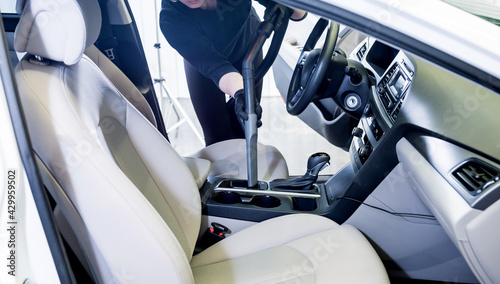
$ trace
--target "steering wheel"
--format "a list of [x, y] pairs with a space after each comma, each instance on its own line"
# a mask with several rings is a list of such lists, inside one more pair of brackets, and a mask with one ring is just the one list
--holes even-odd
[[330, 22], [324, 19], [319, 19], [308, 38], [304, 46], [294, 70], [288, 90], [286, 106], [289, 114], [294, 115], [298, 115], [303, 112], [312, 100], [318, 89], [326, 73], [335, 48], [339, 30], [339, 24], [332, 22], [329, 27], [324, 45], [322, 49], [313, 49], [321, 36], [323, 32]]

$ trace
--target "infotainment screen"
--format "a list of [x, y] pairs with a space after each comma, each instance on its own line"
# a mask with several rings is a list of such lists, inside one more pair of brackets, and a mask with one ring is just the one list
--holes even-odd
[[394, 122], [397, 117], [405, 96], [410, 87], [414, 73], [414, 68], [411, 67], [409, 59], [401, 52], [396, 58], [397, 59], [388, 70], [386, 70], [384, 75], [378, 84], [376, 93], [377, 92], [379, 101], [382, 105], [389, 119]]

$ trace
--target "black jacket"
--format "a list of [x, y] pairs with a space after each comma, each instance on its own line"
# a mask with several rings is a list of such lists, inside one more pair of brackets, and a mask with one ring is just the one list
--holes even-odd
[[[180, 55], [202, 74], [211, 79], [218, 85], [220, 78], [230, 72], [239, 72], [241, 68], [241, 63], [252, 42], [260, 21], [252, 6], [252, 0], [218, 0], [217, 6], [215, 10], [192, 9], [180, 2], [173, 2], [169, 0], [162, 0], [162, 9], [160, 15], [160, 27], [165, 37], [171, 46], [178, 51]], [[258, 0], [261, 4], [265, 5], [270, 1]]]

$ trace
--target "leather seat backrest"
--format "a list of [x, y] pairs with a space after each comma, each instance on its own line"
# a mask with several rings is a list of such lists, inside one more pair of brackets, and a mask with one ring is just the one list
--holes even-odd
[[[93, 61], [112, 83], [128, 101], [144, 115], [152, 124], [156, 126], [156, 123], [154, 115], [147, 101], [142, 94], [128, 77], [110, 60], [94, 45], [92, 44], [85, 50], [85, 54]], [[97, 15], [100, 19], [100, 11], [96, 11], [88, 14]]]
[[[61, 1], [33, 1], [27, 1], [16, 34], [15, 45], [17, 52], [28, 52], [15, 69], [22, 103], [26, 116], [29, 130], [35, 151], [46, 169], [46, 180], [51, 180], [50, 190], [73, 229], [95, 273], [96, 279], [101, 282], [125, 282], [129, 276], [147, 283], [163, 278], [166, 283], [183, 282], [193, 282], [192, 273], [189, 265], [200, 226], [201, 203], [196, 185], [189, 170], [181, 158], [150, 122], [131, 105], [109, 81], [92, 61], [82, 53], [90, 44], [86, 36], [87, 23], [77, 2], [73, 0]], [[83, 1], [82, 10], [87, 5], [97, 5], [96, 1]]]
[[152, 124], [156, 126], [156, 123], [154, 115], [148, 103], [142, 94], [137, 88], [120, 69], [99, 50], [94, 44], [98, 38], [101, 31], [102, 20], [101, 11], [99, 5], [92, 5], [93, 1], [89, 4], [82, 0], [77, 0], [82, 8], [82, 13], [86, 23], [87, 41], [87, 47], [84, 53], [86, 55], [93, 61], [125, 98], [145, 116]]

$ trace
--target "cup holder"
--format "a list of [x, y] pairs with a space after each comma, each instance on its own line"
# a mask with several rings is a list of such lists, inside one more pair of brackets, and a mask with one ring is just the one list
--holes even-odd
[[272, 196], [258, 195], [259, 196], [255, 196], [252, 198], [250, 203], [257, 206], [265, 208], [272, 208], [280, 206], [281, 202], [278, 198]]
[[317, 209], [317, 204], [315, 199], [307, 198], [301, 198], [293, 197], [292, 199], [293, 205], [293, 209], [299, 211], [313, 211]]
[[230, 192], [217, 192], [213, 194], [211, 198], [215, 201], [219, 203], [226, 204], [233, 204], [242, 203], [242, 199], [240, 195], [236, 193]]
[[251, 196], [243, 195], [243, 196], [238, 193], [227, 191], [219, 191], [221, 192], [216, 192], [212, 194], [211, 199], [216, 202], [223, 204], [249, 204], [264, 208], [273, 208], [277, 207], [281, 205], [281, 201], [276, 197], [264, 195], [259, 195]]

